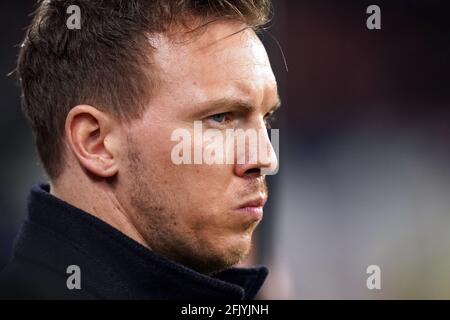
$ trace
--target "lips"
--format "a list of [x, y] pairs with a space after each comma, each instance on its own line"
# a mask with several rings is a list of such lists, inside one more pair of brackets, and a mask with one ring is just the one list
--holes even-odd
[[255, 220], [259, 220], [262, 219], [263, 213], [263, 208], [267, 200], [267, 197], [259, 197], [254, 199], [244, 202], [237, 210], [239, 213], [244, 214], [250, 217]]
[[251, 200], [246, 202], [241, 206], [239, 207], [240, 209], [250, 207], [263, 207], [265, 204], [267, 200], [267, 198], [265, 197], [259, 197], [259, 198]]

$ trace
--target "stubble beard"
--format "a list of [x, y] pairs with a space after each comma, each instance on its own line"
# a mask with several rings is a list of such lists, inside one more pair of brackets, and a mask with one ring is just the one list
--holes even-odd
[[[145, 167], [139, 153], [130, 142], [128, 155], [130, 179], [129, 192], [130, 203], [133, 209], [133, 219], [136, 227], [148, 246], [153, 252], [200, 273], [209, 274], [218, 272], [233, 266], [244, 260], [249, 254], [251, 250], [251, 243], [221, 250], [211, 248], [206, 241], [196, 238], [194, 234], [182, 229], [178, 216], [184, 206], [170, 190], [162, 190], [159, 184], [160, 180], [153, 169]], [[218, 243], [216, 247], [221, 247]]]

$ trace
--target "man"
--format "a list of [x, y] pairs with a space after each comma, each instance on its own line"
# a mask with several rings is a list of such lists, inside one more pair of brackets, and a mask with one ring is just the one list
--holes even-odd
[[[50, 0], [41, 2], [20, 52], [18, 68], [23, 94], [23, 109], [33, 129], [39, 154], [51, 183], [33, 186], [28, 201], [29, 213], [16, 242], [13, 258], [3, 273], [2, 292], [7, 297], [58, 299], [253, 299], [267, 276], [265, 267], [242, 269], [233, 267], [249, 254], [253, 231], [262, 218], [262, 208], [267, 199], [265, 172], [276, 166], [277, 159], [266, 130], [266, 121], [279, 104], [276, 82], [266, 52], [254, 31], [268, 21], [270, 3], [265, 0], [214, 1], [82, 0], [75, 1], [80, 15], [80, 29], [67, 27], [69, 1]], [[173, 151], [180, 139], [173, 139], [177, 129], [193, 134], [196, 124], [217, 133], [240, 129], [264, 131], [262, 142], [269, 155], [268, 162], [256, 159], [249, 148], [244, 155], [236, 150], [232, 163], [175, 163]], [[203, 139], [197, 139], [179, 154], [183, 157], [196, 149], [207, 150], [211, 143]], [[230, 155], [228, 143], [223, 150]]]

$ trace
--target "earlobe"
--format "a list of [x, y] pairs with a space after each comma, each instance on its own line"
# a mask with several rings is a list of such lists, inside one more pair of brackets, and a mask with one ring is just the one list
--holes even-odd
[[113, 123], [113, 119], [108, 115], [91, 106], [85, 105], [80, 105], [73, 108], [69, 113], [66, 119], [65, 130], [67, 142], [72, 152], [82, 167], [97, 176], [106, 178], [114, 176], [118, 170], [117, 157], [114, 153], [114, 149], [108, 141], [111, 139]]

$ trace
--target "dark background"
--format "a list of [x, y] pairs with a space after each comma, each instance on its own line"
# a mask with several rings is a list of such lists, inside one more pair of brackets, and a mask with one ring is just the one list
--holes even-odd
[[[271, 274], [264, 288], [263, 297], [304, 299], [317, 298], [450, 298], [450, 5], [448, 1], [426, 0], [355, 1], [293, 0], [275, 0], [275, 17], [269, 29], [262, 34], [278, 79], [283, 106], [279, 113], [275, 128], [280, 128], [281, 148], [279, 174], [270, 178], [271, 198], [257, 236], [257, 261], [270, 265]], [[26, 197], [32, 183], [46, 179], [38, 163], [31, 132], [20, 112], [20, 94], [14, 78], [5, 76], [14, 69], [18, 48], [30, 19], [34, 0], [0, 2], [0, 89], [2, 104], [0, 123], [1, 176], [0, 195], [0, 267], [7, 262], [13, 240], [26, 211]], [[381, 266], [382, 290], [368, 290], [366, 286], [366, 267], [373, 264]], [[373, 3], [381, 7], [382, 30], [368, 30], [366, 26], [366, 8]]]

